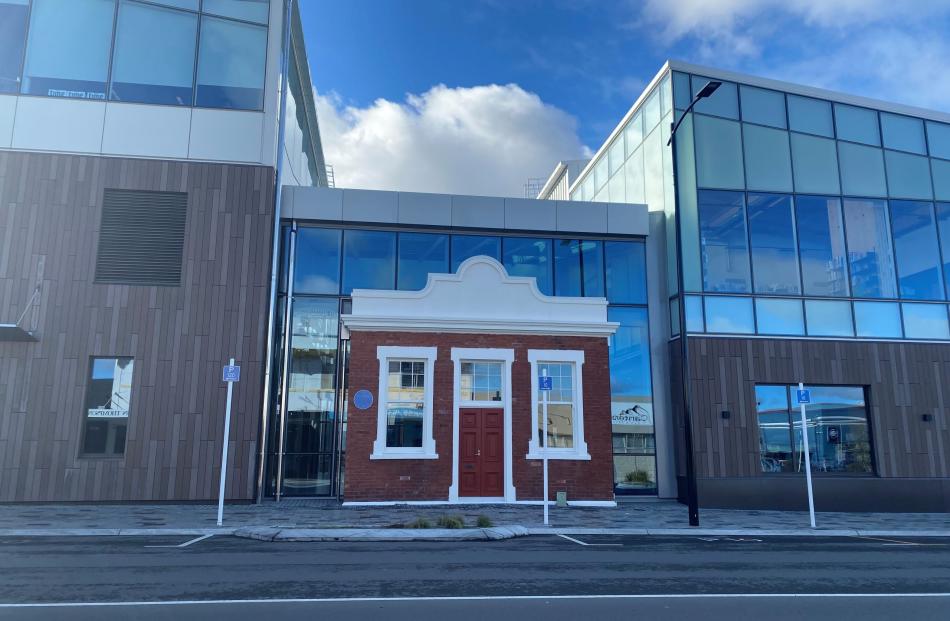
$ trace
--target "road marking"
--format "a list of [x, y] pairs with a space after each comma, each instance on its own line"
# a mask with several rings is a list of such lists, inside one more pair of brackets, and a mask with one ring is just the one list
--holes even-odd
[[185, 542], [181, 544], [173, 545], [148, 545], [143, 547], [150, 548], [182, 548], [187, 547], [193, 544], [209, 538], [214, 536], [214, 534], [206, 534]]
[[888, 542], [881, 545], [888, 546], [935, 546], [942, 547], [947, 544], [931, 543], [927, 543], [911, 542], [893, 539], [869, 536], [856, 536], [859, 538], [885, 542]]
[[378, 602], [450, 601], [530, 600], [659, 599], [735, 599], [803, 598], [807, 599], [826, 598], [950, 598], [950, 591], [937, 593], [748, 593], [726, 594], [693, 593], [683, 594], [634, 594], [604, 595], [600, 594], [578, 595], [464, 596], [382, 597], [324, 598], [293, 598], [214, 600], [176, 600], [154, 601], [108, 602], [30, 603], [0, 603], [0, 609], [29, 608], [108, 607], [131, 606], [164, 606], [290, 603], [345, 603]]
[[698, 539], [708, 542], [726, 541], [733, 542], [762, 542], [762, 539], [754, 538], [715, 537], [699, 537]]
[[583, 546], [623, 546], [623, 543], [590, 543], [584, 542], [566, 535], [558, 534], [557, 536], [568, 540]]

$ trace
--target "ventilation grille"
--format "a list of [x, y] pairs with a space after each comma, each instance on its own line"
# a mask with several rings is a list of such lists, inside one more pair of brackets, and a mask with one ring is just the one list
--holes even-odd
[[176, 286], [180, 284], [187, 201], [187, 193], [137, 191], [105, 189], [95, 277], [97, 283], [141, 285], [167, 285]]

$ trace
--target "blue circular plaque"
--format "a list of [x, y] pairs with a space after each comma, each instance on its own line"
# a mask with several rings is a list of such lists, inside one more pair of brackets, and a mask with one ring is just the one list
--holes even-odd
[[367, 390], [363, 389], [356, 392], [353, 398], [355, 407], [361, 410], [365, 410], [369, 408], [373, 405], [374, 399], [373, 394]]

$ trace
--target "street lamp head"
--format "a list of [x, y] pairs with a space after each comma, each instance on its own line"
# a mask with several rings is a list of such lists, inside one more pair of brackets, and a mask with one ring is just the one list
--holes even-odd
[[719, 81], [708, 81], [697, 94], [696, 99], [706, 98], [711, 96], [718, 88], [722, 83]]

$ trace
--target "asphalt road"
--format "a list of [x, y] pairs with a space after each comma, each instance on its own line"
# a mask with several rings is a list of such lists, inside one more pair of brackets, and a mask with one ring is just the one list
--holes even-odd
[[604, 618], [677, 619], [692, 616], [707, 621], [722, 619], [836, 619], [950, 619], [950, 540], [842, 538], [576, 537], [576, 541], [550, 535], [496, 542], [448, 543], [270, 543], [216, 536], [179, 548], [188, 538], [132, 538], [0, 539], [0, 619], [201, 619], [226, 617], [234, 620], [318, 615], [330, 619], [423, 619], [449, 617], [456, 621], [491, 618], [546, 619]]

